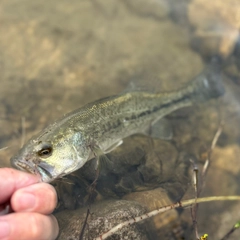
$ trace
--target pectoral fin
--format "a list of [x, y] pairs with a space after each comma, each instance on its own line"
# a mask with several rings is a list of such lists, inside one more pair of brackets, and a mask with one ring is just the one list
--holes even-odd
[[112, 145], [107, 149], [103, 152], [105, 153], [108, 153], [112, 151], [123, 143], [123, 142], [121, 139], [120, 141]]
[[107, 168], [107, 165], [108, 167], [110, 163], [111, 165], [111, 161], [110, 160], [105, 154], [99, 146], [95, 146], [91, 148], [96, 159], [96, 164], [95, 169], [98, 170], [104, 169]]

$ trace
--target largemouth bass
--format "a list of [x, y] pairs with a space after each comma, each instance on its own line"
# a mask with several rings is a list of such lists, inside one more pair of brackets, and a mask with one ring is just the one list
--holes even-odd
[[117, 146], [124, 138], [137, 133], [146, 133], [153, 124], [168, 114], [180, 108], [187, 107], [199, 102], [203, 102], [221, 96], [224, 92], [220, 71], [215, 65], [212, 65], [199, 75], [183, 88], [177, 91], [166, 93], [154, 93], [137, 91], [123, 93], [119, 95], [106, 98], [90, 103], [83, 107], [66, 115], [54, 123], [47, 127], [27, 142], [19, 151], [17, 155], [11, 158], [11, 163], [16, 168], [36, 174], [40, 174], [42, 181], [49, 182], [72, 172], [80, 168], [89, 160], [96, 156], [109, 152]]

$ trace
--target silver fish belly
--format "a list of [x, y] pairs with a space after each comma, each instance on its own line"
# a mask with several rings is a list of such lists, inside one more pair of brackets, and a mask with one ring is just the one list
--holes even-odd
[[180, 90], [168, 93], [154, 93], [135, 91], [137, 92], [129, 92], [116, 96], [105, 98], [89, 104], [75, 111], [68, 114], [43, 130], [27, 142], [19, 151], [17, 155], [11, 158], [11, 162], [13, 166], [19, 169], [40, 175], [43, 182], [49, 182], [55, 179], [70, 173], [80, 168], [90, 159], [95, 155], [102, 154], [110, 151], [116, 147], [121, 140], [135, 133], [145, 133], [150, 127], [150, 126], [163, 117], [178, 109], [221, 96], [224, 92], [219, 69], [215, 66], [211, 66]]

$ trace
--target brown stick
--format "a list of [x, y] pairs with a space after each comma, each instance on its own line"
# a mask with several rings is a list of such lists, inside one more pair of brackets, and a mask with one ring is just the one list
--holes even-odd
[[[93, 240], [102, 240], [114, 234], [119, 230], [126, 226], [129, 226], [135, 223], [137, 223], [144, 220], [156, 215], [179, 207], [183, 208], [191, 206], [196, 203], [196, 199], [191, 199], [189, 200], [185, 200], [181, 202], [178, 202], [174, 204], [165, 206], [160, 208], [136, 217], [130, 219], [117, 225], [108, 231]], [[240, 196], [213, 196], [211, 197], [197, 198], [197, 203], [207, 202], [216, 201], [227, 201], [225, 200], [232, 201], [236, 201], [236, 200], [240, 201]]]

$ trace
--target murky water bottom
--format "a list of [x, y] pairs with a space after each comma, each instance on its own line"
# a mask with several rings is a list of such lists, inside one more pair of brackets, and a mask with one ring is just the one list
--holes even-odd
[[[119, 93], [128, 88], [138, 88], [163, 92], [178, 89], [200, 72], [213, 56], [220, 58], [225, 76], [224, 80], [226, 91], [223, 97], [192, 107], [179, 110], [166, 117], [173, 129], [173, 138], [167, 141], [136, 135], [124, 140], [123, 144], [108, 156], [114, 164], [101, 172], [95, 190], [89, 190], [94, 176], [92, 161], [75, 173], [54, 183], [59, 193], [59, 203], [57, 216], [61, 227], [60, 239], [79, 239], [90, 203], [90, 213], [83, 239], [92, 239], [105, 232], [117, 224], [155, 209], [181, 200], [195, 197], [192, 181], [194, 163], [201, 173], [215, 134], [222, 122], [223, 129], [211, 156], [211, 163], [207, 174], [202, 181], [199, 173], [199, 188], [204, 185], [201, 196], [227, 195], [239, 195], [239, 166], [238, 162], [240, 133], [239, 122], [239, 97], [239, 48], [238, 37], [240, 4], [236, 2], [223, 3], [219, 0], [207, 4], [204, 0], [184, 1], [129, 1], [125, 0], [111, 1], [47, 1], [35, 2], [27, 0], [23, 3], [18, 1], [1, 1], [0, 6], [2, 24], [0, 30], [0, 62], [1, 80], [0, 97], [1, 125], [0, 148], [9, 147], [0, 152], [0, 167], [9, 166], [9, 160], [25, 140], [65, 113], [99, 98]], [[108, 239], [194, 239], [193, 223], [189, 209], [183, 210], [172, 210], [143, 222], [120, 230]], [[209, 233], [210, 238], [221, 239], [240, 217], [238, 213], [239, 203], [226, 201], [201, 204], [198, 209], [198, 222], [199, 234]], [[237, 230], [229, 239], [238, 239], [240, 234]], [[207, 16], [215, 16], [210, 20]]]

